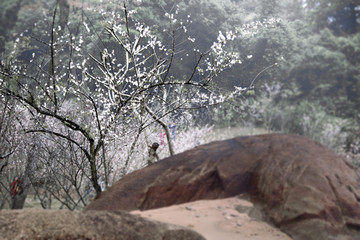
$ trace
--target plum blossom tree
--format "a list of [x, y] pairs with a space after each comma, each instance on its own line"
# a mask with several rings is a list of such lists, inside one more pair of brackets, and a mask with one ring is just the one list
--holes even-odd
[[[223, 101], [224, 97], [220, 94], [213, 81], [221, 72], [239, 62], [238, 53], [232, 50], [225, 50], [226, 43], [237, 38], [236, 33], [228, 32], [225, 36], [220, 32], [217, 40], [207, 51], [200, 51], [194, 43], [196, 40], [187, 35], [187, 27], [185, 23], [176, 19], [177, 10], [173, 13], [165, 13], [169, 21], [168, 39], [169, 45], [167, 46], [160, 40], [158, 35], [153, 33], [151, 28], [134, 21], [131, 17], [134, 12], [128, 12], [124, 4], [124, 22], [117, 23], [112, 20], [107, 23], [106, 30], [120, 47], [123, 51], [122, 56], [117, 55], [114, 50], [104, 49], [100, 59], [90, 56], [97, 64], [101, 74], [94, 76], [88, 72], [85, 74], [97, 84], [97, 89], [106, 89], [107, 106], [116, 111], [107, 111], [112, 114], [132, 112], [139, 121], [139, 134], [148, 126], [156, 122], [164, 129], [168, 142], [170, 155], [174, 154], [173, 147], [168, 126], [164, 120], [172, 114], [190, 108], [198, 108], [206, 105], [213, 104]], [[194, 63], [188, 73], [180, 77], [174, 75], [174, 67], [185, 58], [190, 58]], [[104, 117], [110, 121], [114, 117]]]
[[[14, 58], [8, 62], [2, 61], [0, 69], [0, 91], [3, 96], [15, 99], [26, 107], [32, 116], [26, 130], [27, 134], [35, 134], [59, 145], [64, 152], [63, 160], [55, 148], [48, 148], [48, 156], [43, 158], [50, 173], [60, 164], [64, 168], [74, 168], [66, 173], [77, 181], [74, 185], [76, 191], [80, 192], [79, 185], [85, 181], [76, 177], [79, 170], [84, 178], [88, 178], [97, 194], [109, 184], [110, 175], [121, 175], [127, 172], [137, 142], [145, 138], [146, 142], [151, 134], [147, 130], [159, 126], [165, 132], [170, 154], [175, 154], [172, 137], [169, 128], [169, 123], [182, 113], [201, 108], [222, 103], [227, 99], [241, 93], [246, 89], [237, 87], [227, 92], [216, 84], [216, 80], [221, 73], [236, 64], [241, 63], [239, 54], [231, 44], [243, 34], [254, 34], [250, 25], [238, 31], [220, 32], [216, 41], [207, 49], [201, 50], [195, 39], [188, 35], [189, 19], [183, 21], [177, 18], [180, 10], [176, 7], [165, 13], [169, 26], [163, 30], [148, 26], [136, 20], [136, 10], [129, 10], [125, 2], [114, 11], [102, 11], [105, 32], [98, 33], [89, 22], [83, 21], [82, 35], [74, 35], [70, 23], [58, 22], [62, 19], [55, 9], [48, 35], [30, 39], [43, 45], [43, 51], [35, 51], [26, 62]], [[127, 155], [122, 165], [121, 173], [110, 172], [119, 167], [114, 165], [117, 155]], [[189, 66], [182, 75], [178, 75], [178, 67], [185, 63]], [[98, 36], [96, 41], [90, 43], [85, 40], [90, 35]], [[22, 41], [18, 39], [15, 43], [15, 50]], [[69, 187], [62, 191], [69, 193]], [[118, 152], [114, 154], [114, 147]]]

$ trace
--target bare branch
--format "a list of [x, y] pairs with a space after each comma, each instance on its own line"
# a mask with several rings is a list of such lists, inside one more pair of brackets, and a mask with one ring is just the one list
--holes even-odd
[[57, 136], [58, 137], [65, 139], [71, 142], [80, 148], [87, 157], [89, 159], [90, 159], [90, 155], [88, 151], [76, 141], [74, 140], [70, 137], [54, 131], [43, 129], [39, 129], [37, 130], [27, 130], [26, 133], [45, 133]]

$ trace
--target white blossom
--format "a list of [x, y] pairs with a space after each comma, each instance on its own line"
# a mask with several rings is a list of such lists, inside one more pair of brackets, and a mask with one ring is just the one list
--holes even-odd
[[90, 32], [90, 30], [86, 22], [84, 21], [83, 23], [87, 32]]

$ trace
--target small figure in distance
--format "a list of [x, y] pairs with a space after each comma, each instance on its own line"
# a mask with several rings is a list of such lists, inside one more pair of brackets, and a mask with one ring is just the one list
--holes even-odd
[[148, 154], [148, 165], [150, 165], [154, 163], [159, 160], [159, 158], [156, 152], [157, 148], [158, 150], [159, 144], [156, 142], [151, 145], [147, 147], [149, 147]]
[[11, 183], [11, 196], [14, 198], [17, 193], [21, 194], [22, 192], [21, 184], [21, 180], [17, 177], [15, 177], [13, 181]]

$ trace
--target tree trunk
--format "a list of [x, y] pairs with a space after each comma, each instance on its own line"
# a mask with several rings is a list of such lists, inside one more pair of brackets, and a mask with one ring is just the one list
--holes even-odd
[[35, 155], [34, 153], [35, 149], [36, 149], [34, 144], [29, 151], [27, 155], [27, 162], [24, 174], [20, 179], [21, 181], [19, 190], [12, 199], [11, 209], [21, 209], [25, 206], [24, 205], [30, 186], [30, 181], [29, 177], [31, 176], [33, 169], [33, 164], [35, 159]]
[[90, 141], [90, 157], [89, 161], [90, 163], [91, 179], [93, 186], [97, 194], [101, 193], [102, 191], [101, 187], [98, 182], [99, 178], [98, 177], [98, 173], [96, 165], [96, 160], [97, 150], [96, 150], [94, 142], [91, 139]]
[[169, 128], [166, 123], [163, 122], [160, 118], [155, 115], [149, 107], [145, 105], [145, 108], [146, 110], [154, 120], [160, 124], [164, 130], [166, 134], [167, 142], [168, 140], [168, 145], [170, 156], [173, 156], [175, 154], [173, 145]]
[[91, 167], [91, 180], [94, 188], [97, 194], [101, 193], [102, 191], [101, 187], [98, 182], [98, 176], [96, 166], [96, 158], [94, 157], [92, 157], [91, 161], [90, 159]]
[[161, 121], [160, 122], [162, 123], [160, 123], [162, 126], [166, 134], [166, 139], [167, 137], [168, 144], [170, 155], [171, 156], [173, 156], [175, 153], [172, 141], [170, 132], [169, 128], [166, 124]]

